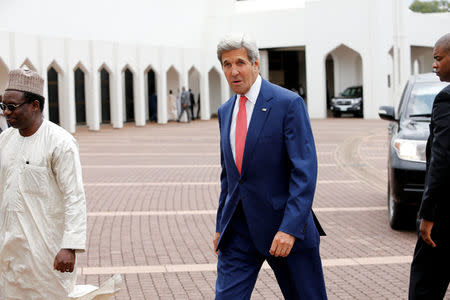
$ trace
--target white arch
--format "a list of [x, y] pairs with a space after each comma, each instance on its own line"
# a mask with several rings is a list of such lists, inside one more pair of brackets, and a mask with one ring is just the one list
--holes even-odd
[[[84, 123], [88, 124], [88, 116], [87, 112], [86, 107], [89, 107], [88, 101], [89, 95], [89, 91], [88, 93], [90, 79], [89, 81], [89, 72], [88, 72], [86, 67], [84, 66], [82, 62], [78, 62], [73, 69], [73, 80], [74, 90], [75, 112], [75, 124]], [[76, 75], [77, 70], [79, 70], [83, 73], [84, 77], [84, 91], [83, 89], [84, 97], [84, 108], [77, 107], [83, 104], [78, 103], [76, 96], [76, 87], [77, 89], [76, 80]], [[79, 121], [78, 122], [77, 115], [77, 109], [84, 110], [84, 118], [85, 122]]]
[[341, 44], [325, 55], [324, 62], [329, 54], [332, 56], [334, 64], [334, 87], [335, 95], [331, 95], [335, 97], [337, 93], [342, 92], [346, 88], [353, 85], [363, 85], [362, 64], [362, 59], [360, 53], [349, 47], [344, 44]]
[[105, 63], [104, 63], [98, 68], [98, 72], [100, 72], [104, 69], [108, 72], [111, 77], [112, 74], [113, 73], [111, 68]]
[[47, 73], [52, 67], [57, 71], [58, 75], [62, 75], [64, 74], [63, 67], [62, 69], [59, 63], [55, 60], [54, 60], [48, 65], [47, 69]]
[[[127, 118], [127, 113], [132, 110], [133, 121], [137, 120], [136, 119], [136, 115], [135, 111], [136, 105], [136, 98], [137, 94], [136, 83], [137, 78], [136, 73], [134, 69], [131, 65], [127, 64], [121, 69], [122, 83], [123, 89], [122, 96], [123, 102], [122, 100], [123, 110], [123, 119], [126, 123], [129, 118]], [[127, 91], [126, 80], [126, 72], [127, 70], [131, 73], [132, 77], [132, 85], [133, 97], [132, 101], [133, 107], [131, 108], [129, 104], [127, 110], [127, 100], [126, 95]]]
[[[61, 124], [61, 119], [64, 117], [62, 112], [64, 105], [63, 97], [64, 85], [64, 79], [63, 81], [64, 74], [63, 70], [54, 59], [48, 66], [46, 70], [47, 73], [45, 77], [47, 80], [47, 100], [48, 116], [49, 120], [56, 123]], [[48, 76], [48, 72], [53, 68], [57, 74], [57, 116], [51, 115], [50, 93], [48, 87], [50, 83]]]
[[8, 79], [9, 68], [7, 66], [4, 62], [2, 58], [0, 56], [0, 93], [1, 95], [4, 91], [6, 87]]
[[221, 95], [222, 97], [221, 86], [221, 79], [220, 74], [215, 67], [212, 67], [208, 73], [209, 91], [210, 114], [211, 117], [217, 116], [217, 113], [218, 109], [222, 102]]
[[103, 123], [103, 107], [102, 88], [102, 84], [101, 73], [103, 70], [106, 71], [109, 76], [109, 88], [109, 108], [108, 106], [109, 112], [109, 123], [111, 123], [112, 107], [112, 94], [113, 90], [111, 85], [112, 79], [112, 71], [106, 63], [103, 63], [98, 69], [99, 87], [98, 98], [99, 104], [98, 119], [100, 123]]
[[[144, 94], [145, 120], [149, 120], [150, 118], [149, 100], [150, 100], [149, 96], [150, 88], [148, 82], [148, 75], [151, 70], [154, 74], [154, 78], [155, 82], [154, 83], [155, 93], [159, 92], [158, 91], [158, 85], [159, 75], [155, 68], [154, 68], [150, 63], [144, 71]], [[160, 100], [162, 99], [157, 99], [157, 106], [161, 105], [160, 104]]]
[[172, 91], [172, 94], [177, 100], [175, 104], [176, 108], [175, 110], [174, 105], [168, 98], [167, 104], [168, 118], [168, 120], [171, 120], [176, 119], [181, 108], [180, 102], [178, 100], [179, 97], [181, 92], [180, 87], [180, 74], [174, 66], [173, 65], [166, 71], [167, 85], [166, 84], [167, 88], [165, 95], [169, 96], [169, 92]]
[[136, 75], [135, 69], [129, 64], [126, 64], [122, 69], [121, 71], [122, 73], [126, 71], [127, 69], [134, 75]]
[[29, 69], [30, 70], [36, 71], [37, 73], [37, 70], [33, 63], [31, 62], [29, 58], [26, 58], [22, 64], [21, 64], [20, 68], [24, 68], [25, 67]]
[[89, 73], [88, 70], [83, 63], [84, 62], [79, 61], [75, 66], [73, 69], [73, 71], [77, 71], [75, 70], [80, 69], [85, 75], [86, 77]]

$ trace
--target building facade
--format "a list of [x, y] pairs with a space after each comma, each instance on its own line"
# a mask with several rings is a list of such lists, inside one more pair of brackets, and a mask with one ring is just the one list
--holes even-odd
[[298, 91], [305, 97], [311, 118], [326, 118], [329, 100], [349, 86], [362, 84], [364, 93], [364, 118], [376, 118], [379, 105], [396, 105], [404, 83], [411, 74], [431, 72], [433, 43], [450, 29], [450, 14], [417, 14], [408, 10], [408, 0], [306, 0], [290, 1], [290, 5], [265, 6], [265, 0], [244, 1], [224, 0], [168, 0], [94, 1], [80, 0], [75, 3], [53, 0], [31, 1], [0, 1], [0, 94], [5, 88], [8, 70], [24, 66], [37, 71], [46, 79], [45, 92], [47, 101], [44, 116], [75, 133], [77, 126], [86, 125], [92, 130], [99, 130], [101, 124], [110, 124], [115, 128], [121, 128], [126, 121], [143, 127], [149, 118], [149, 98], [156, 93], [158, 123], [167, 123], [169, 119], [167, 98], [170, 90], [177, 96], [183, 86], [190, 89], [201, 104], [200, 117], [205, 121], [215, 115], [218, 107], [232, 95], [216, 56], [216, 43], [224, 35], [231, 32], [246, 32], [256, 40], [261, 50], [260, 74], [273, 82]]

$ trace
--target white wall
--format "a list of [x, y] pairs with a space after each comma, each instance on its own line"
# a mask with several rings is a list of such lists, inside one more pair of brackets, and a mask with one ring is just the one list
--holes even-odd
[[[156, 45], [179, 46], [195, 45], [201, 43], [202, 37], [201, 33], [204, 23], [208, 0], [181, 1], [177, 0], [131, 0], [127, 1], [115, 0], [99, 0], [95, 1], [87, 0], [70, 1], [50, 0], [16, 0], [14, 1], [0, 1], [0, 28], [15, 32], [28, 32], [34, 34], [47, 33], [52, 36], [94, 40], [108, 40], [120, 42], [137, 42]], [[34, 16], [25, 18], [22, 16]]]

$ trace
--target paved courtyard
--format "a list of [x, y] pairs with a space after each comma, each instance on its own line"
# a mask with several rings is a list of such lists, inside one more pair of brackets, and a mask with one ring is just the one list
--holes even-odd
[[[215, 211], [218, 203], [220, 162], [217, 120], [161, 125], [149, 124], [145, 127], [130, 126], [119, 130], [106, 126], [99, 132], [90, 132], [83, 127], [75, 134], [79, 142], [88, 207], [88, 250], [78, 257], [78, 282], [98, 285], [115, 273], [122, 273], [124, 284], [116, 299], [213, 299], [217, 259], [213, 251], [212, 240], [215, 228]], [[321, 240], [321, 251], [329, 299], [406, 299], [410, 265], [416, 237], [413, 231], [392, 231], [387, 223], [386, 192], [387, 122], [344, 118], [312, 121], [318, 154], [319, 176], [314, 205], [315, 211], [328, 235]], [[252, 299], [283, 299], [272, 271], [264, 267], [260, 273]]]

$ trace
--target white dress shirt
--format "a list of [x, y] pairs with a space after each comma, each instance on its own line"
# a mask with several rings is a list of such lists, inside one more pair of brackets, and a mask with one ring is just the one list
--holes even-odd
[[[261, 85], [262, 80], [260, 75], [258, 75], [257, 78], [253, 84], [250, 89], [244, 96], [248, 99], [245, 104], [246, 106], [247, 125], [247, 129], [248, 129], [250, 122], [253, 110], [260, 91]], [[240, 95], [236, 95], [236, 99], [234, 107], [233, 112], [230, 130], [230, 141], [233, 157], [236, 160], [235, 153], [235, 144], [236, 126], [236, 122], [237, 116], [239, 109]]]

